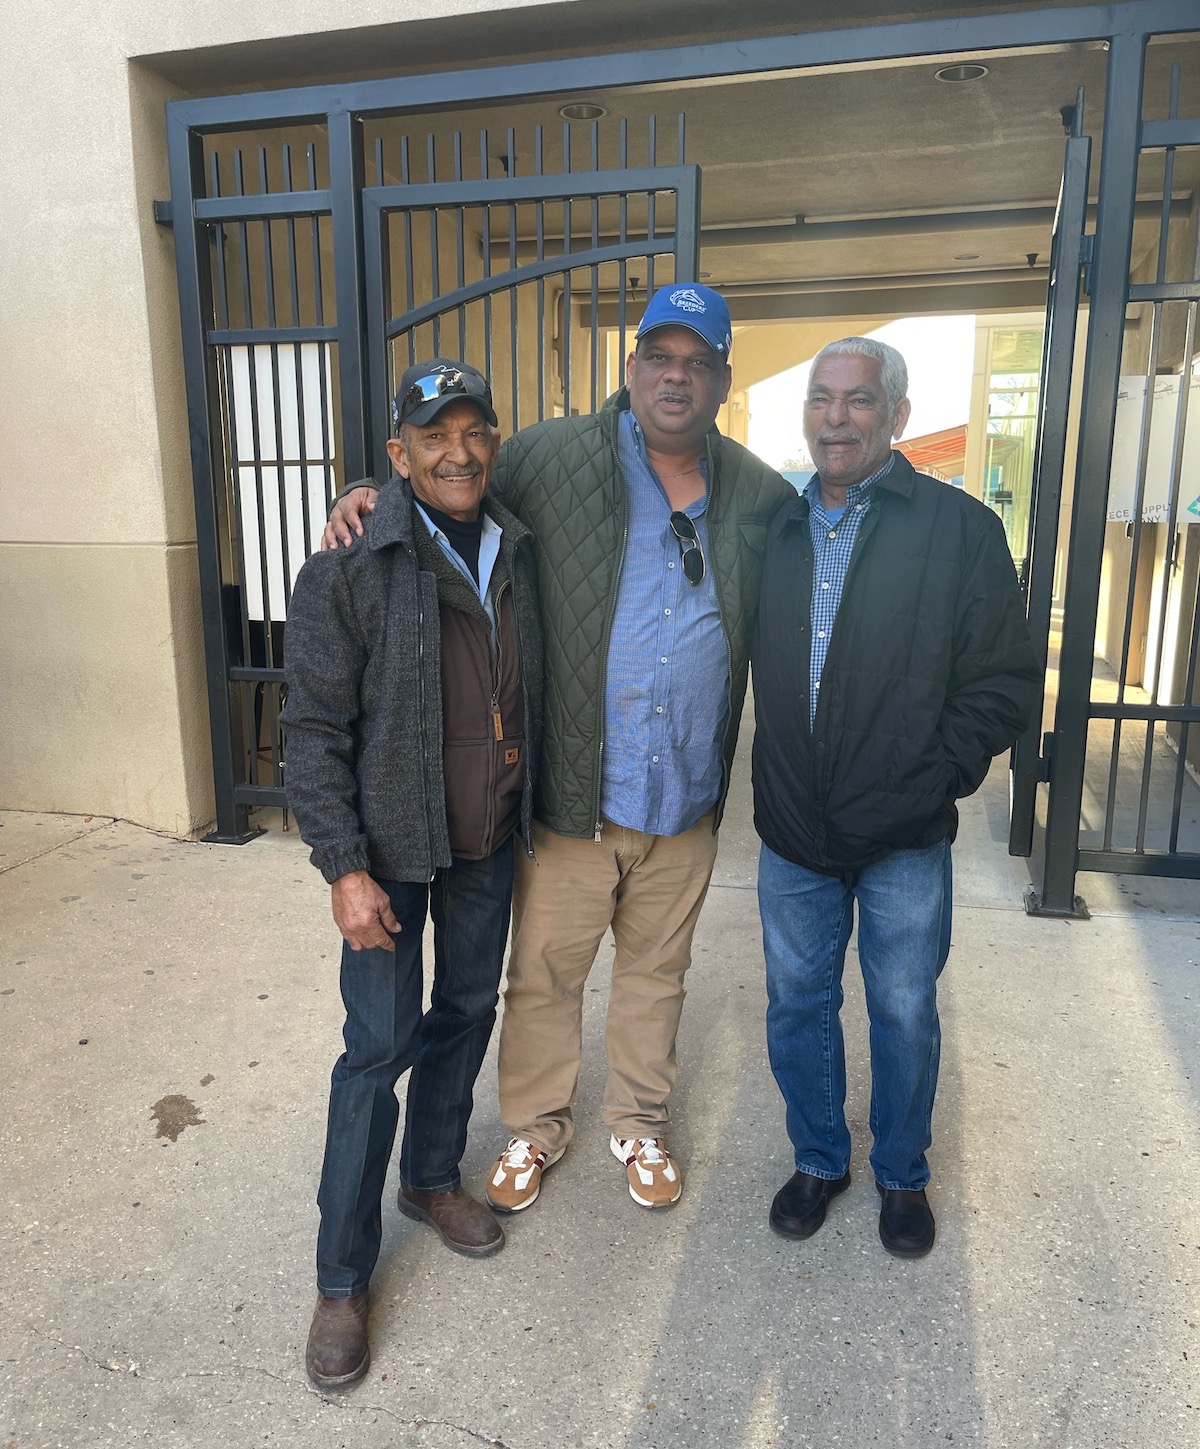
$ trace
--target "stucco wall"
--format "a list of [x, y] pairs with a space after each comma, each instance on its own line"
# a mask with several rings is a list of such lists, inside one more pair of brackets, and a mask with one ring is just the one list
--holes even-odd
[[[0, 168], [5, 224], [0, 230], [0, 577], [0, 659], [5, 685], [0, 703], [0, 744], [6, 764], [0, 806], [111, 814], [182, 835], [204, 826], [213, 813], [189, 455], [180, 359], [172, 237], [153, 222], [151, 202], [168, 194], [164, 139], [164, 102], [184, 94], [134, 58], [386, 25], [424, 18], [428, 9], [409, 0], [350, 0], [337, 7], [305, 0], [285, 6], [230, 0], [153, 7], [140, 0], [7, 8], [0, 85], [4, 145]], [[439, 0], [439, 17], [520, 7], [522, 0]]]

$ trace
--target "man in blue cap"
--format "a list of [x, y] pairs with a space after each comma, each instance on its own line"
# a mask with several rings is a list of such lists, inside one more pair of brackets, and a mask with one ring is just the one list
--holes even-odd
[[[694, 929], [709, 882], [744, 698], [767, 523], [793, 491], [773, 470], [717, 430], [714, 422], [731, 386], [729, 311], [718, 292], [682, 281], [656, 291], [643, 316], [626, 369], [626, 385], [595, 415], [547, 420], [521, 431], [502, 446], [492, 478], [492, 494], [537, 536], [545, 650], [545, 736], [529, 853], [518, 852], [513, 904], [513, 940], [499, 1052], [500, 1109], [512, 1137], [488, 1177], [487, 1199], [498, 1211], [519, 1212], [537, 1200], [544, 1171], [562, 1158], [572, 1137], [585, 984], [602, 938], [611, 928], [616, 948], [606, 1031], [608, 1071], [602, 1115], [634, 1201], [648, 1209], [672, 1205], [682, 1192], [682, 1173], [666, 1147], [667, 1100], [676, 1076], [675, 1044]], [[337, 507], [326, 535], [327, 547], [350, 541], [366, 493], [353, 492]]]

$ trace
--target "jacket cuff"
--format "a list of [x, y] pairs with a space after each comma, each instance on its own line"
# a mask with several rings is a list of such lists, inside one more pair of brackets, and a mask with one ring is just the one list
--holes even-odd
[[351, 845], [334, 849], [313, 850], [310, 857], [311, 861], [321, 872], [327, 883], [332, 884], [341, 877], [358, 871], [370, 871], [370, 861], [365, 839], [361, 837]]

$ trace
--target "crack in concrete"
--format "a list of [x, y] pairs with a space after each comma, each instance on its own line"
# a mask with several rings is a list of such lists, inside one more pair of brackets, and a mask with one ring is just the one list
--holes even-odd
[[80, 1345], [70, 1344], [64, 1340], [30, 1325], [31, 1331], [44, 1339], [70, 1351], [77, 1353], [86, 1360], [102, 1370], [141, 1378], [140, 1365], [133, 1361], [124, 1364], [102, 1359], [83, 1349]]
[[107, 829], [118, 823], [115, 817], [97, 817], [98, 823], [91, 828], [81, 830], [79, 834], [52, 844], [34, 854], [4, 866], [0, 866], [0, 875], [20, 868], [43, 858], [48, 855], [65, 848], [100, 830]]
[[511, 1449], [503, 1440], [452, 1421], [429, 1419], [423, 1416], [412, 1418], [406, 1417], [381, 1405], [370, 1405], [363, 1403], [345, 1403], [309, 1385], [310, 1392], [327, 1404], [344, 1412], [378, 1413], [386, 1416], [398, 1423], [417, 1430], [427, 1427], [447, 1427], [493, 1449]]
[[[342, 1412], [375, 1413], [383, 1415], [402, 1425], [419, 1430], [425, 1427], [446, 1427], [463, 1434], [492, 1449], [512, 1449], [502, 1440], [453, 1421], [429, 1419], [423, 1416], [409, 1417], [381, 1405], [345, 1401], [326, 1392], [305, 1381], [304, 1386], [308, 1393], [330, 1407]], [[182, 1376], [186, 1378], [201, 1377], [223, 1377], [231, 1372], [256, 1372], [285, 1385], [294, 1385], [295, 1379], [282, 1376], [256, 1365], [246, 1365], [235, 1362], [220, 1368], [188, 1371]]]

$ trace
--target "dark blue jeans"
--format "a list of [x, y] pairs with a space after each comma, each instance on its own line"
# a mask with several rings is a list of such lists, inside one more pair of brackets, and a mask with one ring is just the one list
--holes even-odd
[[[395, 1086], [402, 1073], [410, 1070], [405, 1128], [400, 1157], [400, 1180], [413, 1191], [436, 1192], [456, 1189], [473, 1101], [473, 1089], [493, 1028], [511, 908], [514, 844], [512, 840], [482, 862], [456, 859], [427, 885], [380, 880], [403, 929], [395, 939], [395, 950], [343, 948], [340, 982], [346, 1011], [345, 1050], [332, 1072], [325, 1155], [318, 1198], [321, 1217], [317, 1249], [317, 1288], [324, 1297], [345, 1298], [365, 1291], [377, 1259], [381, 1238], [381, 1200], [399, 1115]], [[422, 940], [427, 910], [434, 922], [434, 974], [430, 1009], [423, 1014]]]
[[886, 1189], [921, 1189], [930, 1180], [926, 1152], [930, 1145], [941, 1041], [935, 989], [950, 948], [952, 897], [950, 842], [922, 850], [898, 850], [860, 871], [854, 884], [807, 870], [762, 847], [758, 883], [767, 972], [767, 1039], [771, 1065], [787, 1108], [787, 1127], [798, 1170], [825, 1179], [839, 1179], [850, 1167], [851, 1141], [844, 1115], [846, 1068], [840, 1015], [844, 959], [858, 902], [858, 951], [870, 1024], [872, 1165], [877, 1182]]

